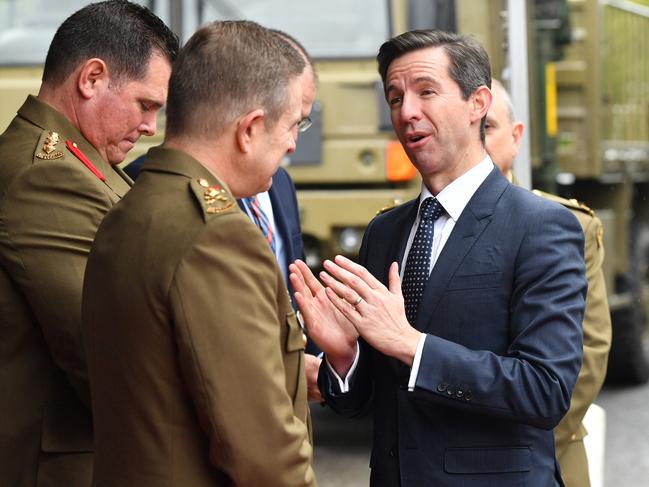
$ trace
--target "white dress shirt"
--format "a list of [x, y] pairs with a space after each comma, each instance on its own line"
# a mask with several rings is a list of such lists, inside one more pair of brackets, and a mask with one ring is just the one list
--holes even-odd
[[[434, 233], [431, 254], [429, 274], [432, 270], [443, 248], [462, 212], [479, 187], [495, 167], [488, 155], [481, 162], [446, 186], [436, 197], [445, 210], [444, 214], [437, 219], [434, 224]], [[429, 189], [422, 183], [417, 216], [411, 228], [400, 269], [400, 276], [402, 280], [406, 261], [420, 221], [419, 208], [425, 198], [433, 196]], [[426, 336], [426, 334], [422, 332], [418, 345], [409, 377], [408, 388], [412, 392], [416, 381]], [[355, 371], [358, 360], [359, 350], [357, 346], [357, 352], [354, 362], [343, 382], [327, 360], [328, 366], [338, 380], [341, 392], [349, 391], [349, 381]]]

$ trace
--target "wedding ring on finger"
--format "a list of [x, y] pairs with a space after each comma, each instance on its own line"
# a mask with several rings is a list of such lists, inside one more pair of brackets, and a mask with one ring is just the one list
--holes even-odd
[[363, 298], [359, 296], [356, 301], [351, 305], [355, 307], [358, 305], [363, 301]]

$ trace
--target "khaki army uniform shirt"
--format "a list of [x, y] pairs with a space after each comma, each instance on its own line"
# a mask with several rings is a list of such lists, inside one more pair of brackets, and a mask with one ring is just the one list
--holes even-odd
[[557, 458], [560, 464], [562, 476], [566, 487], [586, 487], [590, 485], [588, 471], [588, 465], [583, 440], [587, 433], [582, 422], [588, 408], [595, 400], [604, 382], [612, 336], [611, 322], [604, 277], [602, 267], [604, 256], [602, 223], [592, 210], [575, 200], [569, 200], [535, 190], [536, 194], [564, 205], [574, 213], [584, 230], [585, 242], [585, 249], [584, 253], [588, 286], [583, 323], [583, 342], [584, 352], [582, 366], [573, 392], [569, 411], [555, 429], [555, 441]]
[[[66, 118], [48, 105], [30, 95], [0, 140], [0, 419], [0, 485], [14, 487], [54, 486], [71, 487], [90, 485], [92, 465], [92, 434], [86, 364], [81, 339], [81, 290], [86, 261], [95, 233], [103, 216], [129, 189], [130, 179], [119, 170], [111, 167]], [[92, 170], [104, 177], [103, 182]], [[82, 162], [75, 152], [87, 161]]]
[[296, 320], [284, 281], [270, 248], [256, 226], [240, 210], [227, 187], [197, 161], [181, 151], [164, 148], [151, 149], [134, 188], [108, 215], [100, 227], [88, 262], [83, 301], [84, 339], [87, 347], [95, 426], [95, 481], [100, 487], [217, 486], [315, 486], [308, 426], [307, 388], [304, 367], [304, 336]]

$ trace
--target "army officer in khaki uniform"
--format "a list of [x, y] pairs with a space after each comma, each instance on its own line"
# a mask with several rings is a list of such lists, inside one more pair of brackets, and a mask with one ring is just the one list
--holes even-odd
[[281, 271], [263, 234], [237, 206], [235, 198], [245, 197], [267, 190], [282, 157], [294, 150], [301, 113], [301, 75], [306, 65], [300, 55], [282, 39], [255, 23], [241, 21], [212, 23], [196, 32], [178, 56], [170, 82], [165, 143], [149, 152], [133, 190], [108, 213], [97, 234], [86, 270], [83, 305], [84, 338], [88, 356], [96, 445], [94, 481], [101, 487], [216, 486], [315, 486], [308, 426], [307, 387], [304, 371], [304, 336], [296, 320]]
[[171, 61], [178, 49], [176, 37], [150, 11], [128, 2], [112, 1], [88, 6], [74, 14], [59, 27], [48, 52], [42, 83], [38, 97], [29, 96], [0, 140], [0, 412], [0, 485], [8, 487], [90, 487], [92, 467], [92, 429], [86, 363], [81, 340], [81, 292], [85, 263], [97, 228], [106, 211], [128, 191], [131, 180], [112, 164], [120, 163], [139, 136], [154, 133], [156, 111], [165, 101]]
[[[604, 381], [612, 335], [610, 316], [602, 267], [604, 256], [601, 222], [589, 208], [573, 200], [569, 200], [535, 190], [538, 195], [562, 204], [572, 211], [584, 229], [585, 245], [584, 253], [588, 286], [583, 323], [583, 363], [573, 392], [569, 411], [555, 429], [556, 453], [566, 487], [586, 487], [590, 486], [587, 460], [583, 440], [587, 433], [582, 423], [585, 413], [598, 394]], [[511, 179], [511, 168], [518, 149], [524, 127], [521, 122], [515, 122], [512, 105], [507, 93], [498, 81], [492, 80], [493, 101], [487, 117], [486, 134], [487, 149], [495, 164]]]

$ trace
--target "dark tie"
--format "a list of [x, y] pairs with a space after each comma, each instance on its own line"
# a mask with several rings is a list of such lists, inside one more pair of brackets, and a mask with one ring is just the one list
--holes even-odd
[[428, 279], [434, 231], [434, 223], [445, 211], [436, 198], [428, 197], [422, 203], [420, 209], [420, 221], [408, 255], [403, 276], [402, 291], [404, 298], [407, 320], [414, 326], [425, 286]]
[[257, 196], [251, 196], [253, 197], [243, 198], [244, 205], [246, 206], [252, 217], [253, 222], [260, 228], [264, 236], [274, 253], [276, 253], [276, 245], [274, 232], [267, 216], [261, 208]]

